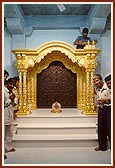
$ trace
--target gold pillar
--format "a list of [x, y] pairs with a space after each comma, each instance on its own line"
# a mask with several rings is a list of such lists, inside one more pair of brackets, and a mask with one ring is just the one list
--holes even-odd
[[30, 83], [31, 79], [31, 76], [27, 76], [27, 96], [28, 104], [31, 104], [31, 87]]
[[35, 95], [37, 91], [35, 83], [36, 79], [35, 81], [36, 75], [34, 74], [31, 78], [31, 84], [30, 84], [32, 92], [31, 93], [31, 97], [32, 109], [35, 109], [36, 107], [36, 101], [34, 101], [38, 99], [35, 99]]
[[95, 108], [94, 101], [94, 90], [93, 81], [94, 71], [97, 64], [96, 61], [97, 53], [92, 53], [88, 51], [87, 56], [86, 72], [86, 95], [85, 93], [86, 97], [85, 108], [84, 113], [86, 114], [90, 114], [94, 115], [98, 113], [97, 112]]
[[86, 72], [86, 96], [85, 109], [85, 114], [91, 113], [90, 112], [90, 105], [91, 107], [90, 101], [90, 97], [92, 94], [90, 90], [90, 70], [87, 69]]
[[86, 94], [86, 76], [85, 72], [83, 72], [82, 77], [83, 81], [83, 85], [82, 89], [83, 95], [82, 102], [83, 100], [82, 104], [83, 102], [83, 108], [82, 108], [85, 112], [85, 108]]
[[[77, 96], [78, 97], [77, 108], [82, 110], [84, 107], [84, 106], [83, 102], [84, 104], [83, 99], [83, 80], [82, 71], [80, 71], [77, 76], [78, 77], [77, 84], [77, 94], [78, 92]], [[79, 90], [80, 91], [78, 91], [78, 90]]]
[[94, 115], [98, 113], [97, 112], [95, 108], [94, 101], [94, 93], [93, 84], [93, 80], [94, 72], [90, 70], [92, 69], [87, 69], [86, 72], [86, 97], [85, 110], [85, 114], [90, 114]]
[[22, 98], [22, 91], [23, 93], [22, 88], [22, 71], [20, 70], [18, 70], [19, 78], [19, 94], [18, 92], [19, 96], [19, 99], [18, 110], [17, 114], [19, 114], [23, 111], [22, 108], [23, 108], [22, 101], [23, 103]]
[[24, 69], [23, 74], [23, 86], [22, 84], [23, 88], [23, 96], [22, 94], [23, 100], [23, 113], [28, 114], [30, 113], [28, 108], [27, 97], [27, 91], [26, 87], [27, 89], [26, 76], [27, 71], [28, 70]]
[[26, 80], [27, 82], [26, 76], [27, 78], [27, 61], [25, 53], [23, 52], [20, 53], [19, 51], [17, 54], [17, 63], [16, 63], [18, 71], [19, 77], [19, 99], [18, 110], [17, 115], [25, 115], [30, 114], [28, 107], [27, 98], [27, 84]]

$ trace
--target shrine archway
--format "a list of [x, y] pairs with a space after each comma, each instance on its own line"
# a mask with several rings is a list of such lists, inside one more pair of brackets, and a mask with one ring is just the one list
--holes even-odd
[[18, 114], [23, 115], [28, 114], [28, 104], [32, 104], [32, 109], [36, 109], [37, 108], [36, 95], [36, 78], [37, 80], [36, 75], [48, 67], [49, 64], [54, 61], [59, 61], [63, 63], [66, 68], [71, 70], [72, 72], [77, 74], [77, 104], [76, 108], [84, 111], [84, 114], [96, 114], [94, 103], [93, 84], [93, 80], [92, 80], [97, 62], [97, 56], [100, 51], [100, 49], [95, 48], [95, 44], [89, 44], [83, 49], [76, 49], [71, 45], [65, 42], [61, 41], [51, 41], [46, 43], [45, 43], [37, 48], [36, 50], [22, 49], [16, 49], [12, 51], [16, 56], [17, 63], [17, 67], [19, 75], [20, 82], [19, 83], [19, 110]]

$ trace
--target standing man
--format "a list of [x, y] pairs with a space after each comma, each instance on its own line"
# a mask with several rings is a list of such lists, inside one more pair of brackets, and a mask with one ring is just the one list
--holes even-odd
[[109, 92], [108, 105], [108, 111], [107, 116], [108, 114], [107, 118], [108, 122], [107, 120], [108, 125], [107, 126], [108, 132], [108, 136], [110, 144], [110, 150], [111, 148], [111, 74], [105, 77], [105, 81], [107, 85], [108, 89], [109, 87]]
[[97, 151], [106, 151], [107, 149], [107, 137], [109, 136], [109, 132], [108, 128], [110, 124], [108, 121], [108, 113], [110, 112], [110, 108], [111, 98], [110, 91], [105, 83], [103, 82], [102, 77], [100, 74], [96, 74], [93, 79], [94, 83], [94, 85], [96, 88], [97, 100], [98, 116], [98, 142], [99, 146], [94, 149]]
[[93, 41], [91, 40], [89, 36], [88, 38], [88, 32], [89, 32], [88, 28], [84, 28], [82, 31], [82, 36], [78, 36], [76, 40], [74, 41], [74, 45], [78, 45], [75, 47], [78, 49], [83, 49], [89, 40], [89, 42]]
[[[9, 75], [8, 71], [6, 70], [4, 70], [4, 83], [6, 81]], [[4, 148], [4, 159], [7, 159], [7, 157], [5, 153], [5, 146]]]
[[10, 94], [11, 87], [10, 83], [6, 80], [4, 80], [4, 136], [5, 150], [6, 154], [8, 152], [14, 152], [15, 150], [16, 149], [12, 147], [13, 129], [13, 107], [15, 96], [15, 94], [11, 92]]

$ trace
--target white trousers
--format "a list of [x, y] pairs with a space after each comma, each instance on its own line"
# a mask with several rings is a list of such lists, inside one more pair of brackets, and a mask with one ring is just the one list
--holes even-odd
[[5, 125], [4, 128], [4, 140], [5, 150], [8, 151], [12, 149], [12, 145], [13, 131], [13, 124], [9, 125]]

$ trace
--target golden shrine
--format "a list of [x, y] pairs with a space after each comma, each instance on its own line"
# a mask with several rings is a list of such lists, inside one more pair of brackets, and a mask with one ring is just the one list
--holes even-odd
[[29, 107], [29, 105], [31, 105], [31, 109], [37, 109], [36, 94], [37, 94], [36, 89], [37, 88], [36, 83], [36, 74], [40, 73], [42, 70], [46, 69], [51, 62], [56, 61], [60, 61], [64, 64], [66, 68], [71, 70], [72, 72], [77, 74], [77, 107], [75, 108], [83, 110], [83, 114], [88, 115], [92, 115], [97, 114], [94, 103], [93, 82], [93, 77], [97, 63], [97, 57], [99, 53], [101, 50], [95, 47], [95, 43], [94, 42], [90, 43], [88, 42], [84, 49], [77, 49], [68, 43], [61, 41], [50, 41], [45, 43], [40, 46], [35, 50], [29, 49], [16, 49], [12, 50], [12, 51], [16, 57], [16, 64], [19, 76], [19, 101], [18, 110], [19, 108], [17, 115], [26, 115], [31, 113]]

